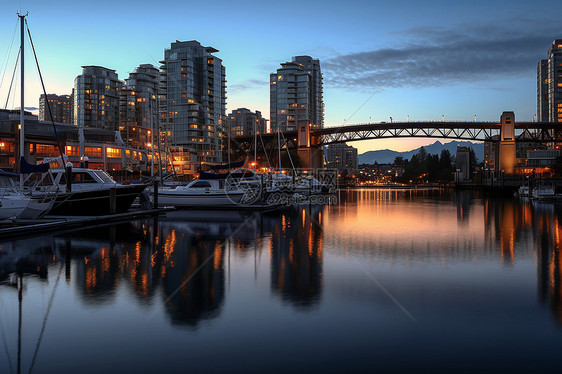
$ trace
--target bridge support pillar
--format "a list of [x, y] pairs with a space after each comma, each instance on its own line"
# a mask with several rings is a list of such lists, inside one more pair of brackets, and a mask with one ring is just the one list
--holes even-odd
[[515, 169], [516, 157], [515, 134], [514, 130], [515, 120], [514, 112], [503, 112], [500, 118], [501, 126], [500, 133], [499, 156], [499, 164], [500, 172], [502, 169], [504, 174], [513, 174]]
[[324, 157], [321, 146], [318, 146], [318, 140], [310, 135], [310, 123], [300, 123], [298, 130], [298, 149], [297, 153], [299, 158], [300, 164], [303, 168], [322, 168], [324, 165]]

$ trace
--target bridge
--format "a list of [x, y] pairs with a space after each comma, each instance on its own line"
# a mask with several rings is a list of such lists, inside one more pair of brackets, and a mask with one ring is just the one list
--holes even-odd
[[[279, 140], [289, 148], [297, 148], [300, 161], [306, 167], [320, 167], [322, 154], [321, 146], [332, 144], [364, 140], [391, 138], [439, 138], [477, 141], [500, 142], [500, 169], [504, 170], [506, 174], [512, 173], [515, 165], [515, 142], [519, 141], [532, 142], [562, 142], [562, 124], [553, 122], [515, 122], [515, 116], [513, 112], [504, 112], [501, 116], [499, 122], [425, 121], [369, 123], [312, 129], [307, 125], [301, 125], [297, 131], [289, 131], [281, 134], [273, 133], [264, 134], [260, 136], [262, 145], [258, 145], [270, 150], [277, 149]], [[235, 147], [248, 154], [253, 154], [254, 136], [234, 137]]]

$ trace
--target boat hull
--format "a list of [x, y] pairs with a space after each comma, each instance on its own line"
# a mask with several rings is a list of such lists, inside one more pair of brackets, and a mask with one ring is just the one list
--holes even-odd
[[24, 198], [20, 196], [5, 196], [0, 198], [0, 219], [6, 219], [18, 217], [26, 208], [30, 202], [30, 198]]
[[[55, 202], [49, 214], [52, 215], [78, 216], [84, 216], [107, 215], [113, 213], [122, 213], [127, 211], [135, 200], [145, 189], [146, 185], [127, 185], [125, 186], [119, 186], [109, 189], [105, 189], [86, 191], [80, 191], [68, 193], [62, 193], [57, 195]], [[114, 212], [111, 211], [110, 198], [112, 189], [115, 189], [116, 199], [116, 208]]]
[[218, 209], [226, 207], [233, 207], [243, 205], [241, 202], [244, 193], [192, 193], [178, 192], [174, 190], [159, 190], [158, 195], [158, 199], [159, 205], [192, 208], [199, 208]]

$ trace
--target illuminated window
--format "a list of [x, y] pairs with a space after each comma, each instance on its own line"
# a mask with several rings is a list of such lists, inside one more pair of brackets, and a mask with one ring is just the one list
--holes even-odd
[[34, 154], [41, 156], [54, 156], [58, 153], [56, 147], [52, 145], [43, 145], [37, 144], [36, 147], [36, 153]]
[[120, 149], [108, 147], [107, 149], [106, 147], [106, 153], [107, 157], [112, 158], [117, 158], [121, 157], [121, 151]]
[[92, 157], [102, 157], [102, 149], [99, 147], [85, 147], [85, 156]]
[[73, 156], [78, 156], [79, 154], [79, 148], [75, 146], [67, 146], [66, 145], [65, 150], [66, 155]]

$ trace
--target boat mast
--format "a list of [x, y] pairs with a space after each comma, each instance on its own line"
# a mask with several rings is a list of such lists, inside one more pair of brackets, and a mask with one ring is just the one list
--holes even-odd
[[150, 139], [151, 145], [151, 177], [154, 177], [154, 115], [152, 107], [152, 99], [153, 101], [152, 95], [150, 95], [149, 100], [150, 123], [151, 135]]
[[278, 127], [278, 160], [279, 170], [281, 173], [281, 167], [282, 169], [281, 162], [281, 149], [280, 134], [280, 130]]
[[20, 140], [19, 144], [20, 150], [20, 159], [15, 161], [19, 165], [17, 169], [20, 173], [20, 187], [23, 187], [23, 182], [24, 180], [23, 175], [21, 172], [21, 158], [25, 158], [25, 142], [24, 119], [24, 77], [24, 52], [25, 48], [24, 35], [24, 28], [25, 18], [27, 14], [23, 15], [18, 12], [18, 16], [20, 19], [20, 28], [21, 32], [20, 41], [20, 67], [21, 81], [20, 114], [20, 125], [19, 134]]

